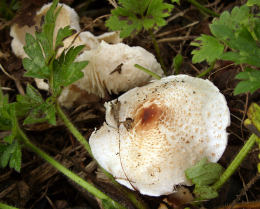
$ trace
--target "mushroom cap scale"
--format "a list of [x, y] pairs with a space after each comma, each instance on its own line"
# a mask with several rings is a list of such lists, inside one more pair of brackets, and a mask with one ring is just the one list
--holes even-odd
[[[210, 81], [183, 75], [177, 76], [170, 76], [157, 81], [153, 81], [145, 86], [135, 88], [122, 95], [116, 100], [106, 103], [106, 123], [98, 130], [92, 133], [90, 140], [90, 145], [94, 156], [101, 166], [111, 173], [116, 179], [120, 183], [131, 189], [136, 189], [143, 194], [154, 196], [165, 195], [173, 192], [176, 185], [189, 185], [190, 183], [185, 176], [185, 170], [200, 161], [203, 157], [207, 157], [211, 162], [216, 162], [222, 155], [227, 144], [227, 135], [226, 128], [230, 123], [230, 117], [228, 108], [224, 97], [219, 91]], [[120, 106], [116, 108], [119, 102]]]

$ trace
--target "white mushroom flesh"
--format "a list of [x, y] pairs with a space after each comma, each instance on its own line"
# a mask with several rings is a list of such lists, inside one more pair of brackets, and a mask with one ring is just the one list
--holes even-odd
[[139, 86], [152, 79], [152, 77], [146, 73], [134, 67], [135, 63], [141, 65], [158, 74], [162, 76], [163, 72], [159, 64], [153, 55], [144, 49], [140, 47], [131, 47], [127, 45], [122, 43], [114, 44], [107, 44], [106, 42], [102, 41], [99, 46], [95, 49], [88, 51], [84, 51], [77, 59], [77, 61], [87, 60], [90, 62], [83, 71], [84, 73], [84, 77], [78, 81], [73, 84], [77, 85], [81, 89], [99, 96], [104, 97], [108, 94], [117, 94], [124, 91], [128, 90], [134, 87]]
[[165, 195], [173, 192], [176, 185], [189, 185], [190, 183], [185, 176], [185, 170], [200, 161], [203, 157], [207, 157], [211, 162], [217, 162], [223, 153], [227, 144], [227, 135], [226, 128], [230, 123], [230, 114], [224, 97], [214, 85], [210, 81], [183, 75], [177, 76], [170, 76], [157, 81], [153, 81], [146, 86], [134, 88], [122, 95], [116, 100], [106, 103], [106, 121], [102, 127], [97, 131], [93, 132], [90, 138], [90, 144], [94, 157], [100, 164], [104, 168], [114, 176], [118, 182], [132, 189], [140, 191], [140, 193], [153, 196]]

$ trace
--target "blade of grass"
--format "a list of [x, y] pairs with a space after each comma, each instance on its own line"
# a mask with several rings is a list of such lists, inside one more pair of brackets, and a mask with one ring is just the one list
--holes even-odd
[[153, 72], [142, 66], [138, 64], [136, 64], [133, 66], [141, 70], [155, 78], [155, 79], [160, 80], [161, 78], [162, 77]]

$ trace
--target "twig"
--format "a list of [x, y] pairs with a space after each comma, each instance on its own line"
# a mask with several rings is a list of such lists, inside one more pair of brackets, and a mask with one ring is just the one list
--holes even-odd
[[156, 35], [157, 38], [169, 35], [169, 34], [177, 32], [183, 30], [187, 28], [189, 28], [199, 23], [199, 21], [195, 21], [195, 22], [189, 24], [185, 26], [178, 28], [177, 29], [164, 32], [161, 33]]
[[115, 0], [108, 0], [109, 3], [115, 8], [119, 7], [118, 6]]
[[197, 8], [203, 13], [208, 14], [206, 15], [210, 15], [214, 17], [219, 17], [220, 15], [209, 9], [205, 7], [199, 3], [195, 0], [186, 0], [189, 2]]
[[4, 74], [10, 78], [10, 79], [14, 80], [15, 83], [19, 92], [21, 95], [25, 95], [25, 93], [21, 84], [20, 81], [8, 73], [1, 64], [0, 62], [0, 67]]
[[157, 41], [158, 43], [169, 42], [173, 42], [187, 40], [191, 40], [197, 38], [197, 36], [179, 36], [181, 37], [176, 37], [164, 38], [160, 39]]

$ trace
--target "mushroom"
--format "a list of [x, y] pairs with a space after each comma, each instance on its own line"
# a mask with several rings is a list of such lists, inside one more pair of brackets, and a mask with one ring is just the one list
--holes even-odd
[[[35, 25], [34, 25], [30, 27], [26, 25], [22, 27], [21, 27], [17, 24], [13, 24], [11, 28], [10, 34], [13, 39], [11, 43], [11, 45], [12, 49], [16, 56], [23, 58], [27, 57], [26, 53], [25, 53], [23, 48], [25, 45], [25, 37], [26, 33], [34, 34], [36, 29], [34, 28], [36, 27], [40, 28], [42, 18], [47, 12], [51, 5], [51, 3], [45, 5], [37, 12], [35, 18], [34, 16]], [[80, 30], [79, 22], [79, 18], [76, 12], [71, 8], [65, 4], [60, 3], [59, 2], [58, 7], [62, 7], [56, 21], [54, 32], [54, 34], [55, 38], [57, 34], [59, 29], [64, 27], [68, 25], [72, 28], [79, 32]], [[63, 47], [67, 47], [66, 45]]]
[[165, 195], [174, 192], [177, 185], [190, 185], [191, 183], [185, 176], [185, 170], [200, 161], [203, 157], [207, 157], [209, 161], [214, 162], [218, 161], [222, 155], [227, 145], [227, 135], [226, 128], [230, 123], [230, 115], [225, 98], [219, 91], [215, 85], [210, 81], [192, 77], [187, 75], [179, 75], [166, 77], [156, 81], [152, 81], [148, 84], [142, 87], [137, 87], [128, 91], [115, 100], [105, 103], [106, 111], [106, 121], [100, 129], [93, 132], [89, 140], [93, 155], [100, 165], [114, 176], [117, 181], [122, 184], [131, 189], [136, 190], [143, 194], [153, 196]]
[[[88, 51], [84, 51], [75, 61], [89, 60], [89, 63], [83, 71], [84, 73], [84, 77], [72, 84], [78, 88], [67, 87], [62, 93], [59, 100], [64, 106], [70, 107], [77, 99], [81, 97], [83, 91], [87, 93], [97, 95], [102, 98], [106, 97], [107, 95], [116, 94], [126, 91], [137, 86], [140, 86], [151, 80], [151, 76], [144, 72], [134, 67], [135, 63], [141, 65], [147, 68], [161, 76], [163, 75], [163, 71], [153, 55], [141, 47], [131, 47], [123, 43], [113, 44], [109, 44], [103, 41], [102, 40], [98, 47]], [[74, 94], [73, 98], [70, 96]]]

